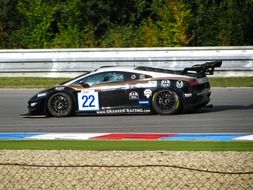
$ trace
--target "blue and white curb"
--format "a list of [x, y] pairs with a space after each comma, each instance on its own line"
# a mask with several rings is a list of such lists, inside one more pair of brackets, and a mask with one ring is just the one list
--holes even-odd
[[109, 133], [0, 133], [0, 139], [5, 140], [5, 139], [8, 140], [29, 140], [88, 140], [101, 135], [105, 135]]
[[0, 133], [0, 140], [157, 140], [180, 141], [253, 141], [253, 134], [243, 133], [237, 134], [239, 133], [219, 133], [215, 134], [205, 133], [181, 133], [177, 134], [171, 133]]
[[227, 141], [244, 140], [253, 140], [253, 135], [247, 134], [175, 134], [177, 135], [173, 136], [166, 138], [166, 137], [161, 139], [166, 140], [181, 140], [186, 141], [184, 140], [197, 141]]

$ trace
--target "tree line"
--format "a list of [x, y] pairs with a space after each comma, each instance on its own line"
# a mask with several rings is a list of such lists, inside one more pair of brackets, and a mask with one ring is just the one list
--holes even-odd
[[0, 0], [0, 49], [19, 48], [65, 48], [108, 47], [167, 47], [190, 46], [234, 46], [253, 45], [253, 0]]

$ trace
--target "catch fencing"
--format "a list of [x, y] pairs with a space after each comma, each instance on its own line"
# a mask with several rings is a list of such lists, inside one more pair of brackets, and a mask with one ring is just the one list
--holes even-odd
[[23, 76], [62, 77], [70, 77], [75, 76], [83, 72], [89, 71], [104, 66], [147, 66], [179, 70], [196, 64], [200, 64], [209, 61], [222, 60], [223, 64], [221, 68], [217, 68], [216, 76], [253, 76], [253, 46], [245, 46], [241, 47], [195, 47], [173, 48], [91, 48], [69, 49], [25, 49], [11, 50], [0, 50], [0, 76]]
[[238, 190], [243, 189], [253, 189], [253, 171], [236, 171], [238, 170], [236, 166], [228, 169], [228, 171], [215, 171], [211, 169], [191, 168], [183, 167], [172, 165], [35, 165], [11, 163], [0, 163], [0, 189], [6, 190], [25, 189], [72, 189], [104, 189], [102, 190], [111, 189], [158, 189], [178, 189], [182, 190], [187, 189], [234, 189]]

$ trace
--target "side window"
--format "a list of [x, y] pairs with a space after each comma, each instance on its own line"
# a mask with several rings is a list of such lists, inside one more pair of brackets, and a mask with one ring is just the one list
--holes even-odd
[[104, 75], [104, 73], [98, 73], [100, 74], [96, 74], [86, 77], [85, 82], [86, 83], [90, 86], [93, 86], [102, 82], [100, 81], [103, 81]]
[[124, 74], [120, 72], [103, 72], [105, 73], [100, 73], [96, 74], [86, 77], [85, 82], [86, 83], [90, 85], [90, 86], [94, 86], [94, 85], [107, 83], [120, 82], [124, 81]]
[[103, 83], [116, 82], [120, 82], [124, 81], [124, 74], [120, 72], [109, 72], [104, 76]]
[[141, 79], [148, 78], [152, 78], [151, 76], [142, 74], [125, 72], [116, 72], [111, 71], [113, 72], [106, 72], [94, 74], [91, 75], [86, 77], [86, 76], [81, 79], [78, 80], [71, 84], [74, 85], [79, 85], [81, 81], [85, 82], [86, 83], [90, 86], [92, 86], [100, 84], [110, 83], [128, 81]]

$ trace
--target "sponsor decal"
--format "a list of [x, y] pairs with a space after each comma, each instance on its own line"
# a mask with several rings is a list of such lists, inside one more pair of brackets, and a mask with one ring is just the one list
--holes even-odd
[[138, 83], [130, 86], [130, 88], [148, 88], [157, 87], [157, 81], [147, 81], [149, 82], [142, 83]]
[[138, 108], [134, 109], [136, 108], [132, 109], [125, 108], [123, 109], [114, 109], [104, 110], [98, 111], [95, 113], [100, 114], [114, 114], [129, 113], [149, 113], [150, 111], [150, 109], [136, 109]]
[[126, 90], [130, 88], [128, 84], [121, 86], [120, 90], [121, 89], [122, 90]]
[[60, 91], [64, 90], [66, 88], [64, 87], [55, 87], [55, 90]]
[[184, 94], [184, 97], [187, 98], [192, 97], [192, 93], [188, 93]]
[[145, 89], [144, 92], [144, 96], [148, 98], [152, 95], [152, 90], [150, 89]]
[[[124, 90], [129, 89], [129, 85], [127, 83], [126, 85], [108, 86], [96, 88], [94, 88], [95, 91], [100, 92], [114, 91], [117, 90]], [[91, 87], [90, 89], [92, 89]]]
[[136, 84], [129, 84], [129, 89], [134, 89], [136, 86]]
[[38, 93], [37, 96], [38, 98], [43, 97], [47, 95], [47, 92], [43, 92], [45, 93]]
[[136, 79], [136, 75], [131, 75], [131, 79], [133, 80]]
[[140, 77], [138, 78], [143, 79], [145, 78], [145, 75], [144, 74], [140, 74]]
[[183, 81], [177, 81], [176, 84], [177, 89], [178, 88], [182, 88], [184, 84]]
[[150, 105], [150, 104], [149, 100], [139, 100], [139, 105]]
[[139, 98], [139, 94], [137, 92], [133, 91], [129, 93], [129, 100], [138, 100]]
[[165, 80], [161, 81], [161, 87], [166, 88], [166, 87], [170, 87], [171, 83], [170, 80]]
[[148, 84], [152, 87], [157, 87], [157, 81], [149, 81]]
[[92, 91], [82, 91], [77, 94], [78, 98], [78, 107], [79, 111], [92, 111], [99, 110], [99, 103], [98, 92]]

